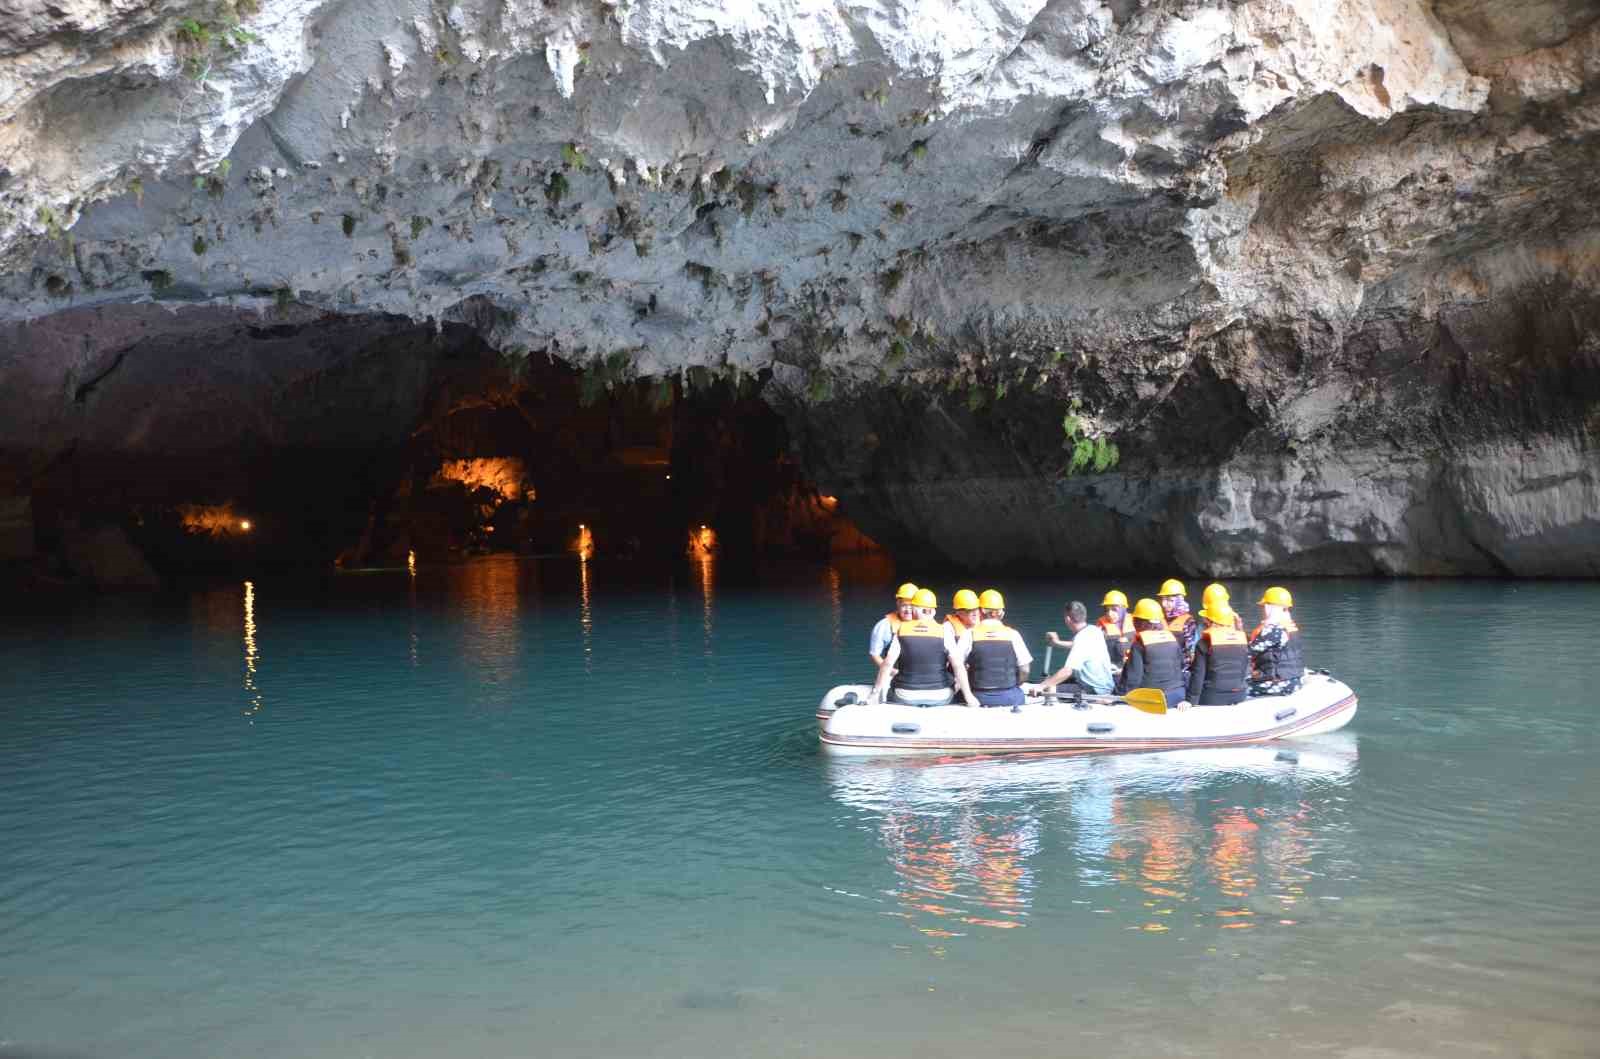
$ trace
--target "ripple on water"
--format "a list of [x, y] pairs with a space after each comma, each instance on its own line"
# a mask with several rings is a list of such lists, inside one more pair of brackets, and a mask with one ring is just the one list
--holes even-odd
[[[820, 689], [858, 672], [883, 588], [826, 574], [750, 591], [708, 571], [648, 591], [613, 580], [615, 568], [494, 564], [304, 592], [263, 580], [241, 589], [203, 593], [182, 605], [91, 602], [61, 629], [0, 627], [0, 930], [0, 1031], [9, 1039], [100, 1054], [187, 1056], [486, 1055], [920, 1054], [930, 1049], [1024, 1056], [1081, 1043], [1101, 1054], [1262, 1053], [1268, 1040], [1336, 1054], [1458, 1054], [1474, 1041], [1491, 1054], [1584, 1054], [1600, 1027], [1593, 875], [1595, 777], [1586, 690], [1600, 674], [1586, 647], [1549, 638], [1538, 614], [1580, 611], [1600, 593], [1554, 584], [1517, 592], [1489, 651], [1468, 675], [1452, 653], [1480, 637], [1478, 587], [1314, 584], [1297, 589], [1316, 661], [1355, 678], [1363, 707], [1352, 730], [1294, 745], [1095, 758], [851, 761], [819, 755], [811, 710]], [[1098, 586], [1010, 584], [1011, 619], [1034, 640], [1057, 619], [1062, 595], [1090, 598]], [[1566, 665], [1540, 680], [1527, 660], [1571, 648]], [[1194, 1012], [1250, 1010], [1249, 1035]]]

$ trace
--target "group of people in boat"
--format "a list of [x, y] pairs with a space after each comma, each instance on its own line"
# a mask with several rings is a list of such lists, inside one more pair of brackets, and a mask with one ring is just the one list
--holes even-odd
[[1292, 616], [1293, 599], [1288, 590], [1274, 585], [1261, 594], [1262, 622], [1247, 634], [1223, 584], [1206, 586], [1198, 616], [1191, 612], [1184, 584], [1168, 578], [1153, 598], [1141, 598], [1131, 606], [1122, 590], [1110, 590], [1102, 601], [1103, 615], [1091, 625], [1086, 605], [1073, 600], [1062, 614], [1071, 636], [1065, 640], [1051, 630], [1047, 642], [1068, 651], [1064, 664], [1037, 684], [1028, 682], [1033, 659], [1020, 632], [1005, 624], [1005, 599], [996, 589], [956, 591], [950, 613], [940, 620], [935, 592], [908, 582], [897, 589], [894, 608], [873, 627], [869, 649], [877, 674], [870, 701], [892, 700], [909, 705], [936, 706], [958, 701], [973, 707], [1019, 706], [1030, 693], [1124, 694], [1138, 688], [1159, 689], [1174, 708], [1236, 704], [1251, 696], [1290, 694], [1299, 689], [1305, 670], [1300, 631]]

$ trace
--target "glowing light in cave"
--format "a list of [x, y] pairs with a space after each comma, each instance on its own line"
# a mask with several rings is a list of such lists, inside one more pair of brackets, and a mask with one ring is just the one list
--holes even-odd
[[414, 550], [408, 550], [407, 559], [407, 569], [410, 576], [415, 577], [417, 568], [416, 554]]
[[528, 481], [526, 465], [522, 459], [511, 457], [486, 457], [480, 458], [444, 460], [434, 479], [440, 482], [457, 482], [470, 489], [487, 488], [498, 494], [501, 502], [519, 500], [534, 501], [537, 493]]
[[830, 495], [824, 495], [819, 497], [819, 502], [824, 509], [831, 511], [837, 508], [838, 502], [838, 497]]
[[202, 534], [218, 538], [238, 532], [248, 532], [252, 525], [249, 519], [243, 518], [234, 510], [231, 504], [213, 505], [186, 505], [175, 508], [185, 533], [198, 535]]
[[712, 556], [715, 552], [717, 545], [717, 540], [715, 531], [705, 524], [701, 524], [697, 530], [691, 530], [689, 534], [688, 551], [691, 558], [704, 558]]
[[594, 540], [592, 531], [584, 524], [580, 524], [578, 528], [578, 535], [572, 549], [581, 560], [588, 560], [594, 556]]

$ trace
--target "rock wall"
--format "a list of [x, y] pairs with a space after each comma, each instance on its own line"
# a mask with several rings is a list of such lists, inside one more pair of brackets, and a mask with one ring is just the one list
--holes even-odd
[[[626, 378], [702, 372], [761, 380], [811, 476], [873, 538], [897, 550], [958, 561], [1091, 567], [1176, 565], [1196, 572], [1600, 574], [1600, 9], [1586, 0], [1250, 0], [919, 0], [838, 5], [815, 0], [290, 0], [44, 4], [14, 0], [0, 35], [0, 452], [27, 485], [72, 445], [136, 450], [143, 437], [96, 425], [96, 373], [207, 311], [236, 320], [344, 320], [375, 342], [404, 324], [468, 327], [511, 359], [543, 354]], [[400, 423], [427, 388], [412, 358], [374, 360], [372, 423]], [[171, 364], [169, 390], [203, 406], [209, 378]], [[318, 431], [316, 401], [286, 431]]]

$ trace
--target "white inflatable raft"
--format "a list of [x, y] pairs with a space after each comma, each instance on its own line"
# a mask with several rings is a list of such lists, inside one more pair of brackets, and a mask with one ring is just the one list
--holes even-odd
[[1033, 696], [1022, 707], [972, 708], [962, 706], [918, 707], [895, 704], [867, 704], [868, 685], [840, 685], [824, 695], [817, 712], [821, 742], [829, 753], [851, 755], [975, 753], [1093, 753], [1174, 750], [1259, 743], [1320, 734], [1343, 728], [1357, 712], [1357, 697], [1349, 686], [1325, 674], [1309, 673], [1296, 694], [1248, 699], [1238, 705], [1199, 707], [1156, 714], [1144, 712], [1115, 697], [1087, 697], [1080, 706], [1066, 697], [1053, 703]]

